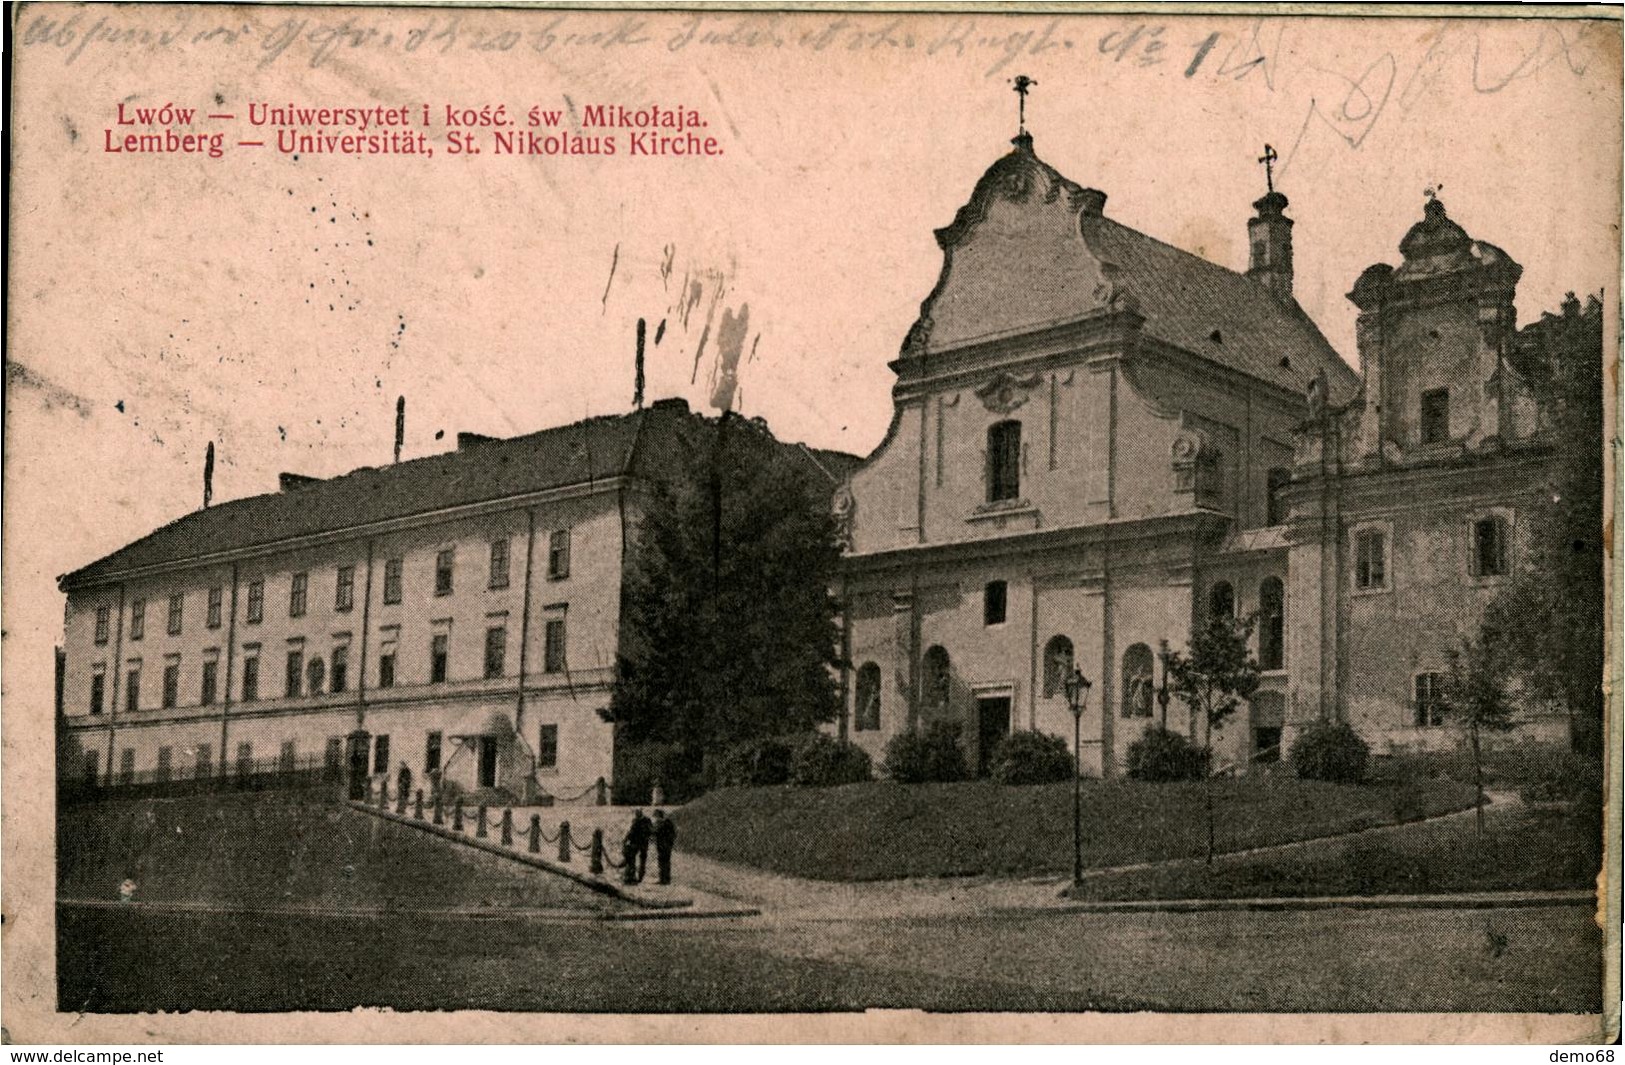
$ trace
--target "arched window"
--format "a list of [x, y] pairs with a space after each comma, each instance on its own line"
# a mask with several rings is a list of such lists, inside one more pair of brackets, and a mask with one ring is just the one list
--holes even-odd
[[307, 684], [310, 695], [321, 694], [326, 677], [325, 666], [323, 660], [319, 655], [311, 659], [307, 668]]
[[951, 689], [951, 662], [948, 652], [939, 645], [933, 645], [923, 655], [922, 706], [928, 710], [939, 710], [948, 708]]
[[1264, 670], [1279, 670], [1283, 668], [1284, 658], [1284, 591], [1282, 581], [1274, 576], [1263, 579], [1259, 587], [1259, 649], [1258, 656], [1260, 668]]
[[1284, 490], [1291, 481], [1291, 470], [1281, 467], [1268, 469], [1267, 478], [1267, 524], [1272, 527], [1286, 522], [1287, 508], [1283, 495]]
[[1071, 640], [1063, 635], [1056, 635], [1049, 640], [1044, 650], [1044, 684], [1043, 691], [1046, 698], [1065, 694], [1065, 684], [1074, 667], [1074, 648]]
[[1509, 562], [1507, 524], [1504, 518], [1497, 515], [1490, 515], [1473, 522], [1473, 572], [1475, 576], [1484, 577], [1505, 576], [1509, 571]]
[[1121, 717], [1151, 717], [1152, 711], [1154, 680], [1154, 660], [1152, 650], [1145, 643], [1136, 643], [1126, 650], [1123, 657], [1121, 711]]
[[1231, 584], [1226, 581], [1220, 581], [1211, 587], [1209, 595], [1209, 618], [1223, 617], [1235, 618], [1235, 597]]
[[1008, 419], [993, 425], [987, 431], [987, 470], [988, 502], [1018, 499], [1020, 494], [1021, 422]]
[[858, 669], [856, 681], [854, 725], [857, 731], [880, 729], [881, 689], [881, 669], [875, 662], [866, 662]]

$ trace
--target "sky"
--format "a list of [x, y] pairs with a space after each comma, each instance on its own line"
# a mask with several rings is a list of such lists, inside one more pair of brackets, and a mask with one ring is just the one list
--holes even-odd
[[[1612, 292], [1619, 273], [1620, 54], [1617, 23], [1394, 19], [700, 14], [252, 8], [24, 9], [16, 66], [5, 474], [5, 693], [45, 699], [64, 605], [54, 579], [199, 506], [204, 448], [217, 445], [216, 501], [275, 490], [279, 471], [325, 477], [390, 461], [396, 396], [407, 397], [405, 457], [453, 449], [457, 431], [510, 435], [631, 408], [636, 321], [647, 320], [647, 397], [679, 396], [710, 410], [722, 350], [738, 351], [736, 409], [765, 418], [779, 437], [867, 455], [890, 421], [891, 361], [942, 265], [932, 230], [947, 225], [1016, 131], [1015, 75], [1034, 78], [1026, 116], [1039, 155], [1075, 181], [1108, 192], [1108, 216], [1231, 268], [1245, 268], [1245, 224], [1266, 180], [1257, 159], [1272, 144], [1277, 186], [1292, 201], [1298, 300], [1352, 364], [1355, 308], [1343, 296], [1367, 264], [1398, 261], [1397, 245], [1432, 186], [1470, 235], [1502, 247], [1525, 267], [1517, 303], [1522, 321], [1555, 307], [1567, 290]], [[430, 108], [432, 157], [284, 153], [246, 117], [250, 105]], [[485, 128], [481, 155], [453, 154], [445, 112], [497, 107], [522, 124], [532, 108], [563, 112], [561, 130], [619, 137], [616, 156], [498, 155]], [[578, 124], [593, 105], [694, 111], [720, 155], [634, 157], [625, 130], [588, 130]], [[196, 108], [193, 130], [226, 132], [223, 156], [111, 152], [121, 106]]]

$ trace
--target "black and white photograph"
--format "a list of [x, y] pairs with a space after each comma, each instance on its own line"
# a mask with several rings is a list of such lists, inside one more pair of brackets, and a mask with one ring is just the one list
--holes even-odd
[[11, 7], [4, 555], [5, 1038], [12, 1043], [543, 1042], [1615, 1042], [1619, 1037], [1620, 692], [1613, 545], [1620, 322], [1621, 22], [1617, 7], [998, 9], [35, 4]]

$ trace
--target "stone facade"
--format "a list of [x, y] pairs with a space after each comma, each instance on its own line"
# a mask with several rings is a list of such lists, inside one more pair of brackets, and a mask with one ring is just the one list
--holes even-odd
[[[1484, 600], [1518, 563], [1519, 518], [1542, 467], [1538, 405], [1509, 362], [1517, 265], [1497, 249], [1467, 239], [1434, 200], [1402, 246], [1404, 266], [1371, 268], [1356, 287], [1363, 375], [1350, 370], [1292, 298], [1291, 233], [1286, 197], [1274, 191], [1258, 201], [1248, 227], [1252, 260], [1244, 275], [1207, 262], [1105, 218], [1105, 194], [1078, 186], [1041, 161], [1025, 133], [985, 174], [951, 225], [937, 232], [944, 267], [895, 363], [894, 415], [885, 440], [837, 493], [848, 543], [841, 596], [849, 664], [842, 731], [878, 759], [896, 733], [939, 716], [959, 721], [970, 761], [984, 768], [993, 743], [1016, 728], [1073, 736], [1073, 720], [1059, 681], [1074, 662], [1094, 684], [1078, 730], [1086, 772], [1119, 773], [1127, 746], [1155, 720], [1204, 739], [1180, 703], [1159, 704], [1161, 647], [1181, 648], [1210, 609], [1254, 616], [1263, 687], [1214, 739], [1218, 764], [1244, 767], [1276, 756], [1305, 719], [1345, 717], [1381, 748], [1431, 742], [1445, 731], [1417, 709], [1418, 676], [1438, 671], [1446, 647], [1475, 623]], [[1385, 535], [1382, 561], [1367, 559], [1357, 582], [1353, 552], [1374, 550], [1371, 530]], [[1493, 560], [1474, 561], [1475, 537], [1496, 537]]]
[[615, 735], [608, 711], [619, 642], [621, 588], [636, 551], [635, 529], [652, 484], [682, 474], [674, 460], [708, 424], [675, 399], [623, 417], [600, 418], [503, 441], [464, 433], [455, 452], [321, 480], [284, 475], [281, 493], [225, 503], [194, 513], [60, 580], [66, 597], [61, 720], [71, 752], [64, 773], [107, 782], [177, 780], [286, 766], [350, 766], [352, 758], [392, 782], [403, 764], [421, 785], [433, 771], [468, 791], [497, 788], [519, 798], [571, 797], [612, 776]]

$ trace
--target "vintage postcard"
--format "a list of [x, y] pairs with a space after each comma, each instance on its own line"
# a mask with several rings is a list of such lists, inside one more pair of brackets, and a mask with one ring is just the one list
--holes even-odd
[[1609, 638], [1620, 265], [1621, 19], [1605, 8], [918, 9], [39, 4], [12, 9], [4, 546], [4, 1027], [11, 1042], [730, 1041], [1609, 1042], [1619, 1034], [1619, 669]]

